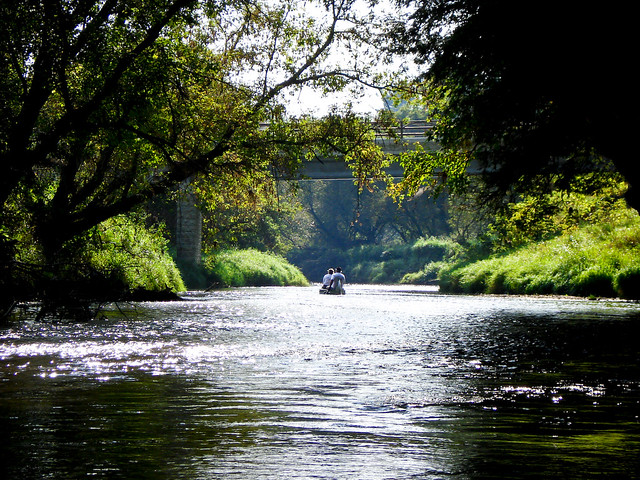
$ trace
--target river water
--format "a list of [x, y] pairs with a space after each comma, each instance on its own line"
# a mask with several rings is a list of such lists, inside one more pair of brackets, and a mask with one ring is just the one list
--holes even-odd
[[350, 286], [346, 296], [318, 295], [317, 287], [249, 288], [189, 294], [180, 302], [111, 306], [100, 319], [85, 323], [66, 321], [35, 323], [28, 315], [0, 328], [0, 479], [341, 479], [640, 478], [640, 304], [563, 298], [441, 295], [429, 287]]

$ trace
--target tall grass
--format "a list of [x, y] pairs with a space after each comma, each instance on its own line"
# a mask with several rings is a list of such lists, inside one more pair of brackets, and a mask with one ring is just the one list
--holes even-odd
[[640, 298], [640, 218], [635, 214], [617, 222], [586, 226], [548, 241], [527, 246], [510, 253], [463, 265], [449, 265], [440, 272], [440, 291], [467, 293], [550, 294], [602, 297]]
[[242, 286], [307, 286], [309, 282], [298, 268], [292, 265], [282, 257], [252, 249], [245, 250], [224, 250], [208, 256], [204, 262], [206, 279], [209, 285], [222, 287], [231, 286], [237, 287]]

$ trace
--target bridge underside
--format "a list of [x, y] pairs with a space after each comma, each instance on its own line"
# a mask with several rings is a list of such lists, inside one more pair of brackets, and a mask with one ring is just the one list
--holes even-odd
[[[303, 166], [300, 180], [353, 180], [354, 178], [352, 171], [344, 161], [325, 160], [307, 161]], [[394, 178], [403, 178], [403, 169], [399, 164], [395, 163], [384, 170]]]

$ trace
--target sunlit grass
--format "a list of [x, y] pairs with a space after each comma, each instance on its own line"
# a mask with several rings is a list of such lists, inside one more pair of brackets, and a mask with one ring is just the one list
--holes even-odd
[[441, 290], [453, 292], [512, 294], [554, 294], [601, 297], [640, 298], [640, 219], [635, 214], [619, 222], [587, 226], [542, 243], [529, 245], [513, 252], [464, 265], [445, 268], [440, 275]]
[[300, 270], [279, 256], [258, 251], [254, 249], [245, 250], [225, 250], [208, 256], [204, 262], [208, 285], [225, 286], [265, 286], [269, 285], [280, 286], [290, 285], [297, 286], [305, 286], [309, 283]]

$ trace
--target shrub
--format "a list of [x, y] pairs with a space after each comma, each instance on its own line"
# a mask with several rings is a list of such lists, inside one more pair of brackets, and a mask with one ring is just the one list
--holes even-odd
[[245, 250], [226, 250], [218, 252], [207, 257], [204, 265], [208, 283], [212, 286], [283, 286], [287, 285], [306, 286], [309, 282], [298, 268], [292, 265], [282, 257], [252, 249]]
[[598, 266], [594, 268], [590, 268], [580, 273], [571, 286], [571, 294], [582, 296], [607, 297], [615, 297], [616, 293], [613, 284], [613, 277], [612, 272], [604, 270]]
[[435, 237], [422, 237], [415, 242], [410, 250], [413, 256], [420, 257], [425, 263], [430, 262], [435, 262], [451, 256], [455, 253], [459, 245], [450, 239]]
[[427, 264], [420, 270], [416, 272], [410, 272], [405, 274], [400, 281], [400, 283], [407, 284], [426, 284], [435, 282], [437, 280], [440, 270], [447, 264], [443, 261], [436, 262], [432, 262]]
[[635, 264], [629, 266], [618, 273], [614, 281], [614, 287], [618, 296], [623, 298], [636, 299], [640, 300], [640, 265]]
[[[168, 290], [175, 292], [186, 290], [178, 269], [168, 252], [168, 242], [161, 227], [147, 228], [141, 220], [125, 216], [118, 216], [105, 221], [86, 237], [83, 254], [86, 259], [89, 268], [115, 283], [120, 283], [130, 291], [141, 291], [158, 292]], [[77, 265], [70, 264], [77, 269]]]

